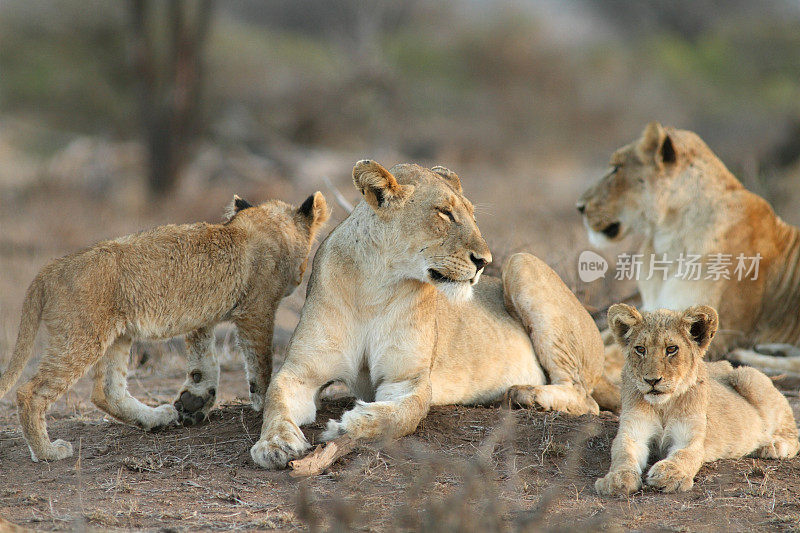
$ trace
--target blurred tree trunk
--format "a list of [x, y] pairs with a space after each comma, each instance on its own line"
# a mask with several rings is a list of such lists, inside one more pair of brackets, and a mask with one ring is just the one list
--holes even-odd
[[186, 159], [189, 146], [202, 127], [201, 106], [204, 46], [208, 35], [212, 12], [212, 0], [130, 0], [132, 36], [132, 65], [139, 84], [140, 113], [149, 159], [148, 188], [153, 197], [171, 191], [175, 186], [180, 170]]

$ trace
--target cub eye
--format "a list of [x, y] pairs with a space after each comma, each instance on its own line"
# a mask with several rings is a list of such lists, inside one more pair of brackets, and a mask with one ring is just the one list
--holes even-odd
[[447, 208], [439, 208], [438, 211], [439, 211], [439, 215], [443, 218], [450, 219], [448, 220], [455, 223], [455, 219], [453, 214], [451, 210]]
[[674, 355], [678, 350], [678, 346], [674, 345], [671, 345], [666, 347], [666, 354], [669, 355]]
[[634, 349], [635, 352], [640, 355], [645, 355], [646, 351], [645, 347], [641, 346], [635, 346]]

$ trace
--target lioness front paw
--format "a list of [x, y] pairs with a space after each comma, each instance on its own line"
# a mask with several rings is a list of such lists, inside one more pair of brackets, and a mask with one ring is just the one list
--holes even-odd
[[641, 488], [641, 475], [637, 472], [633, 470], [619, 470], [617, 471], [612, 471], [602, 478], [596, 480], [595, 487], [597, 493], [604, 496], [627, 495], [637, 491]]
[[286, 424], [277, 431], [262, 437], [250, 450], [251, 456], [256, 464], [266, 469], [272, 470], [285, 468], [291, 460], [298, 458], [308, 451], [310, 445], [300, 431], [293, 424]]
[[172, 404], [165, 404], [155, 408], [153, 412], [153, 416], [152, 418], [144, 429], [155, 429], [169, 426], [175, 423], [179, 420], [179, 413]]
[[665, 492], [682, 492], [690, 490], [693, 486], [693, 475], [687, 475], [685, 471], [677, 464], [670, 460], [665, 459], [654, 464], [650, 469], [647, 475], [647, 484], [660, 489]]

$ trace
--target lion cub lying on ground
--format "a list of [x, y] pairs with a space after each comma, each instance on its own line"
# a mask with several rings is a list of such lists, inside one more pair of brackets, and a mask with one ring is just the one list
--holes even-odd
[[751, 453], [763, 458], [789, 458], [797, 455], [800, 444], [792, 411], [786, 399], [760, 371], [747, 367], [734, 368], [727, 362], [705, 363], [703, 357], [718, 327], [718, 315], [712, 307], [695, 305], [683, 312], [664, 310], [641, 314], [635, 308], [617, 303], [608, 310], [608, 324], [627, 358], [622, 373], [622, 406], [619, 429], [612, 445], [612, 459], [609, 473], [594, 484], [601, 495], [628, 494], [641, 488], [641, 476], [652, 444], [663, 458], [652, 466], [647, 475], [647, 484], [668, 492], [687, 491], [693, 486], [693, 478], [704, 462], [725, 458], [738, 458]]
[[[213, 325], [224, 320], [237, 324], [254, 408], [260, 411], [271, 373], [271, 346], [275, 311], [281, 298], [291, 293], [301, 281], [315, 234], [329, 216], [325, 200], [319, 191], [305, 201], [299, 209], [274, 199], [256, 207], [235, 196], [225, 224], [170, 225], [104, 242], [54, 261], [40, 271], [27, 291], [16, 345], [7, 371], [0, 378], [0, 398], [15, 384], [32, 352], [33, 344], [40, 321], [44, 321], [50, 334], [50, 347], [34, 377], [17, 391], [20, 422], [34, 461], [63, 459], [72, 455], [72, 445], [60, 439], [50, 443], [44, 418], [49, 406], [94, 364], [93, 403], [120, 421], [148, 429], [181, 420], [192, 422], [204, 418], [214, 403], [220, 368], [211, 350]], [[132, 338], [162, 339], [187, 333], [189, 375], [174, 404], [152, 408], [141, 403], [129, 394], [125, 380]]]

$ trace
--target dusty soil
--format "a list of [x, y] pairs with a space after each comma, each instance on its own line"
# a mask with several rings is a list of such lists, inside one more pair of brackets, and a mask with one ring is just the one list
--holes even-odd
[[[292, 478], [288, 471], [268, 472], [255, 467], [248, 454], [260, 431], [260, 417], [235, 396], [245, 394], [242, 371], [227, 370], [220, 388], [229, 403], [214, 411], [208, 423], [190, 428], [176, 427], [149, 433], [107, 420], [86, 402], [86, 381], [55, 406], [50, 422], [51, 437], [73, 441], [77, 456], [61, 462], [32, 463], [10, 406], [0, 413], [0, 516], [27, 527], [46, 530], [78, 529], [217, 530], [243, 529], [278, 530], [337, 525], [367, 530], [411, 529], [464, 531], [566, 529], [609, 529], [719, 531], [796, 531], [800, 522], [800, 460], [774, 461], [747, 458], [737, 461], [720, 461], [703, 467], [691, 492], [671, 496], [647, 490], [618, 501], [596, 497], [592, 483], [608, 469], [610, 444], [618, 425], [615, 415], [574, 417], [526, 410], [508, 411], [499, 408], [450, 406], [434, 408], [414, 434], [389, 445], [364, 445], [319, 476], [305, 481]], [[131, 380], [131, 392], [153, 403], [169, 400], [182, 381], [177, 371], [172, 375], [136, 375]], [[339, 416], [353, 401], [341, 398], [325, 401], [316, 423], [305, 430], [313, 443], [328, 417]]]

